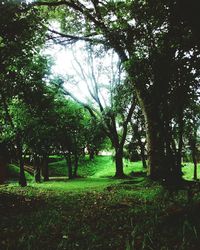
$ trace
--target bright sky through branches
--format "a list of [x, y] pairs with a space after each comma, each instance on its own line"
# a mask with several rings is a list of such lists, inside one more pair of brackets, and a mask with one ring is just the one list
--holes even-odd
[[45, 54], [49, 55], [53, 58], [54, 64], [52, 68], [53, 75], [59, 75], [65, 82], [64, 86], [66, 90], [72, 93], [81, 101], [86, 102], [91, 102], [91, 97], [90, 90], [94, 91], [94, 87], [95, 81], [99, 84], [99, 94], [102, 102], [105, 106], [109, 106], [109, 101], [110, 89], [118, 77], [118, 59], [117, 55], [110, 51], [109, 51], [102, 57], [103, 52], [98, 58], [93, 55], [89, 55], [85, 48], [86, 43], [82, 41], [75, 44], [66, 46], [56, 45], [52, 45], [45, 50]]

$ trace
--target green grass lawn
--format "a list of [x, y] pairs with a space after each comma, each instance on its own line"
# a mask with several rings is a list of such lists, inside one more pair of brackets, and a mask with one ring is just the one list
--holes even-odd
[[136, 177], [132, 179], [119, 181], [113, 180], [108, 181], [107, 178], [90, 178], [90, 180], [77, 180], [66, 182], [54, 182], [46, 184], [30, 184], [28, 187], [22, 188], [15, 184], [5, 185], [0, 187], [0, 212], [1, 216], [0, 225], [1, 230], [0, 239], [0, 249], [65, 249], [69, 250], [78, 249], [84, 250], [89, 249], [125, 250], [134, 249], [198, 249], [199, 244], [200, 224], [199, 210], [200, 206], [200, 197], [196, 196], [193, 202], [193, 206], [187, 203], [186, 195], [182, 193], [176, 194], [173, 198], [170, 196], [166, 199], [166, 193], [161, 186], [156, 183], [152, 182], [140, 177]]
[[[81, 177], [90, 176], [86, 178], [81, 178], [70, 180], [63, 176], [66, 170], [66, 164], [63, 160], [50, 164], [51, 174], [56, 177], [48, 182], [34, 183], [32, 175], [26, 175], [29, 179], [27, 187], [21, 188], [16, 181], [0, 186], [0, 213], [1, 217], [0, 224], [1, 231], [0, 238], [0, 250], [26, 249], [37, 250], [43, 249], [92, 250], [130, 250], [134, 249], [155, 250], [159, 249], [168, 250], [174, 249], [193, 250], [198, 249], [200, 242], [200, 219], [199, 215], [200, 205], [200, 196], [197, 192], [189, 204], [187, 198], [187, 192], [183, 191], [171, 194], [157, 183], [150, 181], [144, 177], [135, 175], [132, 179], [117, 180], [111, 177], [114, 173], [114, 164], [109, 156], [99, 156], [92, 163], [87, 158], [81, 162], [79, 173]], [[125, 174], [143, 172], [141, 162], [131, 163], [125, 161]], [[186, 177], [191, 179], [192, 167], [184, 167]], [[13, 176], [17, 177], [18, 169], [14, 166], [10, 166]]]
[[[83, 177], [94, 177], [98, 178], [105, 177], [110, 177], [114, 176], [115, 172], [115, 164], [113, 161], [111, 156], [98, 156], [92, 161], [91, 162], [87, 156], [84, 160], [80, 161], [79, 167], [78, 174]], [[65, 159], [60, 161], [54, 162], [49, 164], [50, 174], [50, 176], [67, 176], [67, 167]], [[130, 175], [130, 174], [134, 176], [134, 173], [142, 172], [146, 172], [145, 171], [142, 166], [142, 162], [141, 161], [135, 162], [131, 162], [127, 160], [124, 160], [124, 170], [125, 174]], [[191, 180], [193, 179], [193, 174], [194, 168], [193, 163], [183, 163], [184, 167], [182, 169], [184, 176], [183, 174], [184, 179]], [[199, 179], [200, 179], [200, 164], [198, 164], [197, 174]]]
[[[192, 180], [193, 179], [194, 171], [194, 164], [190, 162], [185, 163], [183, 164], [184, 166], [182, 169], [184, 176], [184, 178], [188, 180]], [[200, 164], [198, 164], [197, 171], [197, 178], [200, 179]]]
[[[89, 160], [89, 156], [88, 158], [87, 155], [85, 159], [80, 161], [79, 165], [78, 174], [82, 177], [97, 177], [95, 178], [104, 177], [110, 177], [114, 176], [115, 172], [115, 164], [113, 161], [111, 156], [98, 156], [92, 161]], [[49, 164], [49, 170], [50, 176], [67, 176], [67, 165], [65, 160], [62, 160], [57, 162], [53, 162]], [[134, 162], [134, 163], [127, 160], [124, 160], [124, 170], [125, 174], [129, 175], [132, 172], [137, 172], [144, 171], [142, 167], [142, 162]]]

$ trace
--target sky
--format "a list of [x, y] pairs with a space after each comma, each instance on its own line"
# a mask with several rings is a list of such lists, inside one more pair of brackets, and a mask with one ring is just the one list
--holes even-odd
[[[108, 51], [102, 58], [102, 53], [100, 58], [93, 58], [92, 56], [93, 64], [88, 58], [88, 54], [85, 52], [84, 47], [86, 43], [82, 41], [75, 44], [66, 46], [56, 45], [55, 44], [47, 47], [44, 52], [44, 54], [49, 55], [53, 60], [54, 64], [52, 67], [52, 72], [54, 76], [59, 75], [65, 81], [64, 85], [65, 89], [72, 93], [81, 101], [87, 103], [91, 98], [90, 93], [89, 95], [88, 86], [91, 90], [95, 82], [91, 79], [93, 72], [96, 80], [100, 86], [101, 84], [100, 98], [105, 107], [109, 105], [109, 87], [113, 79], [113, 74], [116, 78], [117, 67], [117, 63], [118, 59], [117, 55], [110, 51]], [[91, 64], [93, 65], [93, 69], [91, 69]], [[112, 70], [114, 71], [112, 74]]]
[[[49, 55], [53, 60], [54, 63], [52, 67], [52, 72], [54, 76], [59, 75], [65, 81], [64, 86], [68, 91], [73, 93], [79, 100], [86, 103], [91, 100], [91, 97], [88, 90], [88, 85], [91, 90], [92, 86], [91, 75], [92, 74], [90, 65], [88, 65], [87, 55], [84, 52], [83, 47], [87, 44], [83, 40], [70, 45], [65, 46], [56, 44], [48, 44], [43, 52], [45, 55]], [[116, 77], [116, 73], [117, 71], [116, 66], [119, 60], [116, 54], [108, 52], [105, 56], [98, 59], [94, 59], [94, 74], [96, 79], [101, 86], [100, 98], [104, 106], [109, 106], [109, 101], [110, 89], [108, 89], [112, 82]], [[54, 21], [50, 23], [51, 29], [55, 30], [60, 31], [60, 26], [58, 22]], [[28, 3], [34, 2], [34, 0], [24, 0]], [[85, 77], [83, 77], [83, 70], [84, 74]]]

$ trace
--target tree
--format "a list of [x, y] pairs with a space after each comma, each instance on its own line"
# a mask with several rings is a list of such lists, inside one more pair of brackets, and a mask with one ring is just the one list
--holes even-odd
[[198, 153], [199, 141], [199, 137], [200, 117], [200, 109], [198, 98], [196, 103], [194, 99], [190, 105], [190, 108], [187, 109], [187, 120], [184, 133], [185, 140], [186, 142], [185, 141], [186, 146], [188, 143], [191, 153], [192, 159], [194, 166], [194, 172], [193, 179], [196, 180], [197, 180], [197, 165]]
[[[92, 119], [96, 119], [96, 122], [101, 121], [103, 131], [109, 138], [115, 151], [115, 159], [116, 171], [115, 176], [120, 178], [124, 177], [123, 166], [123, 149], [127, 133], [128, 124], [130, 121], [135, 105], [134, 95], [129, 93], [132, 92], [133, 94], [132, 87], [127, 79], [125, 84], [123, 84], [125, 81], [121, 71], [121, 68], [116, 57], [114, 58], [112, 52], [106, 52], [100, 48], [96, 48], [96, 50], [86, 46], [85, 51], [85, 57], [84, 59], [87, 63], [87, 68], [82, 66], [75, 56], [74, 57], [75, 62], [77, 65], [76, 72], [79, 77], [78, 82], [85, 82], [86, 88], [88, 90], [89, 98], [84, 103], [79, 100], [70, 92], [65, 88], [63, 92], [82, 104], [90, 112]], [[104, 65], [106, 60], [112, 61], [108, 65]], [[110, 55], [106, 59], [106, 55]], [[76, 79], [72, 80], [76, 82]], [[84, 54], [84, 49], [82, 54]], [[96, 53], [98, 57], [95, 56]]]
[[102, 122], [100, 119], [92, 117], [89, 114], [85, 124], [85, 133], [86, 147], [88, 151], [90, 160], [93, 160], [95, 155], [97, 155], [104, 145], [105, 139], [106, 139], [106, 135], [104, 131]]
[[13, 98], [9, 103], [6, 103], [5, 109], [5, 113], [2, 129], [1, 139], [4, 141], [12, 141], [13, 145], [14, 146], [12, 147], [17, 149], [15, 153], [20, 168], [19, 183], [22, 186], [26, 186], [26, 180], [24, 172], [24, 163], [23, 154], [24, 148], [25, 132], [28, 122], [30, 118], [30, 114], [29, 114], [26, 106], [21, 100], [17, 98]]
[[[65, 98], [62, 94], [58, 93], [55, 104], [55, 113], [56, 117], [55, 124], [55, 131], [56, 139], [55, 143], [56, 147], [63, 155], [65, 157], [68, 169], [68, 174], [69, 180], [77, 176], [78, 163], [79, 157], [82, 152], [83, 145], [84, 141], [83, 142], [84, 130], [83, 132], [84, 124], [83, 126], [84, 120], [83, 111], [81, 106], [75, 102], [71, 100]], [[73, 169], [73, 164], [74, 166], [74, 172]], [[72, 163], [74, 159], [74, 164]]]
[[136, 151], [139, 156], [136, 160], [141, 160], [144, 168], [147, 168], [146, 159], [146, 148], [145, 129], [145, 125], [144, 118], [142, 114], [142, 112], [139, 106], [136, 106], [136, 107], [134, 111], [133, 116], [131, 120], [131, 125], [128, 133], [130, 138], [131, 135], [131, 141], [127, 144], [128, 152], [129, 159], [135, 160], [134, 158]]
[[[59, 35], [70, 41], [85, 40], [92, 43], [101, 43], [108, 47], [112, 48], [117, 52], [132, 83], [145, 119], [147, 140], [149, 167], [149, 174], [152, 179], [170, 179], [179, 180], [181, 177], [180, 165], [178, 165], [174, 154], [172, 132], [172, 123], [173, 117], [171, 112], [171, 106], [170, 101], [171, 93], [178, 80], [176, 77], [176, 66], [177, 58], [183, 62], [187, 61], [187, 66], [184, 71], [192, 74], [193, 78], [189, 85], [194, 87], [199, 71], [199, 67], [197, 62], [199, 61], [199, 43], [194, 34], [196, 26], [192, 19], [187, 16], [184, 18], [181, 11], [182, 1], [171, 1], [167, 0], [163, 1], [141, 1], [137, 0], [133, 1], [100, 1], [96, 0], [86, 1], [80, 1], [47, 1], [35, 2], [32, 6], [46, 6], [60, 8], [66, 10], [67, 15], [63, 15], [62, 22], [63, 34], [59, 32]], [[72, 29], [72, 25], [78, 21], [76, 20], [81, 20], [80, 29]]]
[[34, 55], [37, 54], [44, 41], [44, 33], [41, 33], [41, 30], [44, 31], [43, 20], [39, 14], [36, 19], [36, 15], [37, 11], [32, 9], [27, 11], [27, 6], [19, 1], [10, 1], [0, 3], [0, 26], [1, 33], [0, 34], [0, 44], [1, 48], [0, 55], [1, 64], [0, 69], [0, 102], [4, 111], [5, 125], [10, 128], [14, 136], [14, 141], [16, 153], [19, 160], [20, 170], [20, 175], [19, 182], [21, 186], [26, 186], [26, 181], [24, 173], [24, 166], [22, 156], [22, 140], [20, 132], [16, 129], [12, 115], [10, 113], [9, 107], [10, 103], [17, 101], [21, 102], [24, 97], [29, 98], [25, 95], [35, 86], [31, 86], [32, 81], [36, 73], [31, 71], [31, 66], [35, 63], [33, 59]]

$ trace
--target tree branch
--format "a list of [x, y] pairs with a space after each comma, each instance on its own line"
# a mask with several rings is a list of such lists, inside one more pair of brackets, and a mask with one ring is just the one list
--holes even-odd
[[59, 32], [55, 30], [53, 30], [49, 28], [48, 27], [48, 31], [49, 31], [54, 34], [58, 35], [65, 38], [69, 39], [69, 41], [75, 41], [73, 42], [81, 41], [92, 42], [103, 44], [105, 43], [105, 41], [100, 39], [94, 38], [90, 38], [87, 36], [78, 36], [66, 34]]
[[62, 90], [62, 91], [64, 95], [70, 96], [71, 98], [82, 106], [86, 109], [88, 110], [92, 117], [96, 118], [96, 110], [95, 110], [87, 104], [81, 101], [77, 98], [71, 93], [65, 89]]
[[121, 146], [123, 146], [125, 142], [128, 128], [128, 124], [130, 121], [135, 107], [135, 103], [134, 100], [133, 100], [130, 108], [126, 119], [123, 125], [123, 132], [122, 137], [120, 143]]

